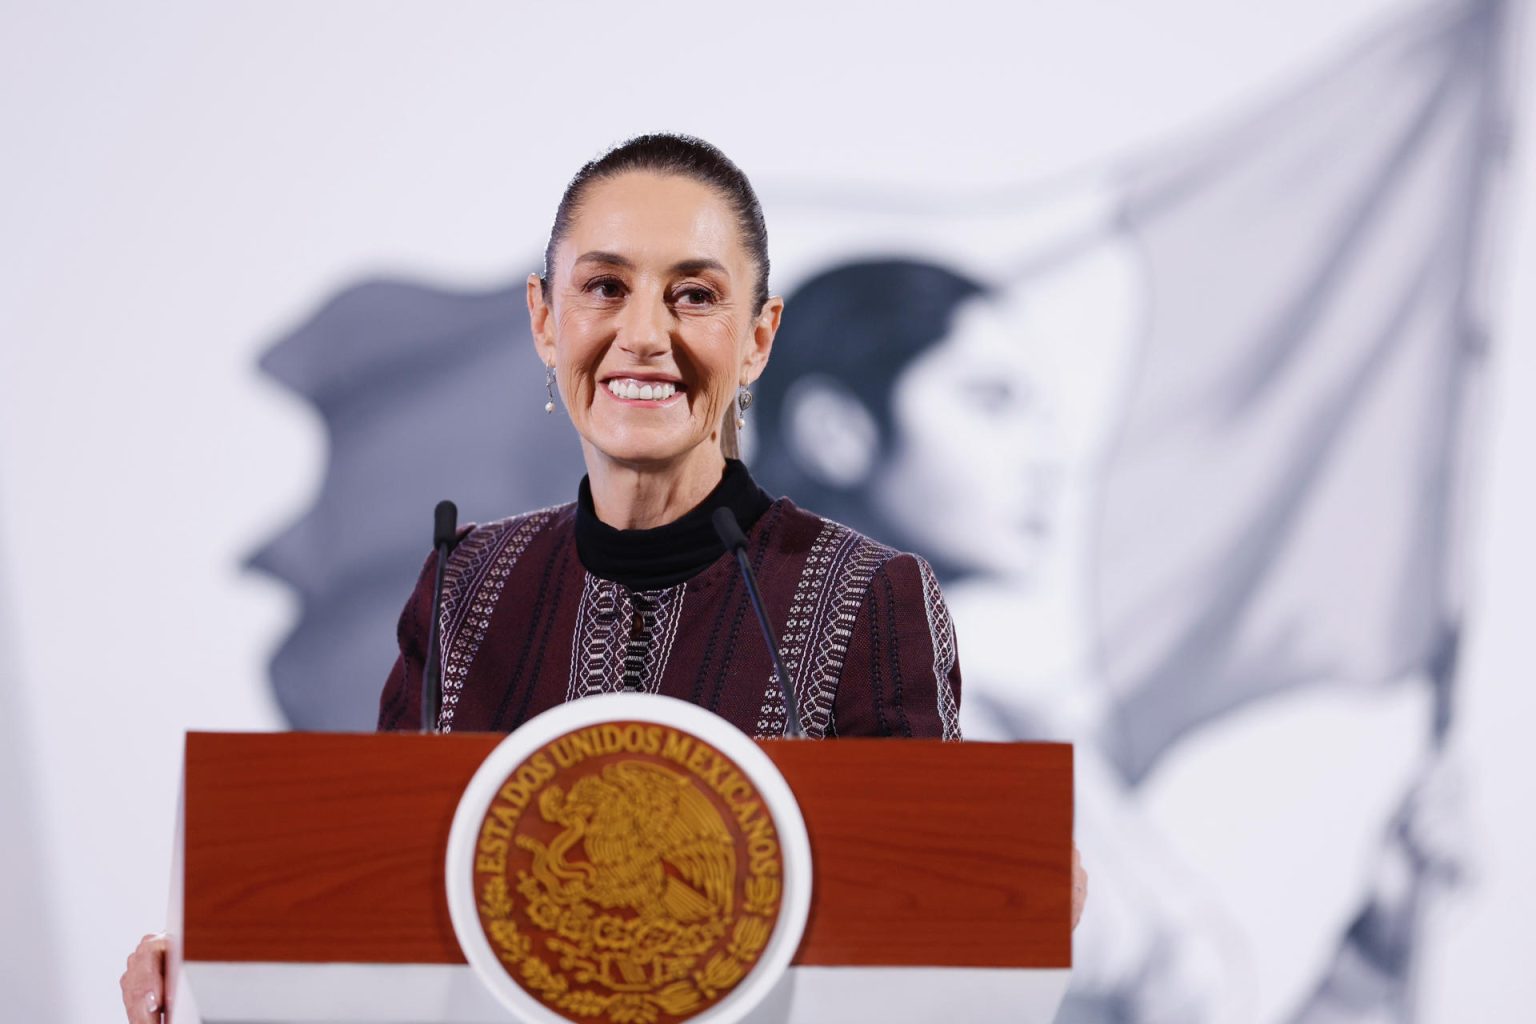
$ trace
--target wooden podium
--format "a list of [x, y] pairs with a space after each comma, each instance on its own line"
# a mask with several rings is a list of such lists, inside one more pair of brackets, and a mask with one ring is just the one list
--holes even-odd
[[[444, 852], [457, 802], [475, 770], [503, 737], [485, 734], [233, 734], [189, 733], [170, 913], [172, 1024], [235, 1022], [498, 1022], [512, 1019], [468, 967], [451, 925], [445, 891]], [[841, 739], [833, 742], [759, 741], [800, 803], [814, 859], [811, 905], [802, 941], [783, 980], [747, 1020], [758, 1022], [1052, 1020], [1070, 972], [1070, 867], [1072, 824], [1072, 750], [1066, 745]]]

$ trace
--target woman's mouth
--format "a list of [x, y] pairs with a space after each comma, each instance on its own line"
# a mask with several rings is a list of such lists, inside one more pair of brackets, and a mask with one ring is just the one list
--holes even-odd
[[666, 380], [645, 380], [627, 377], [614, 377], [602, 382], [605, 388], [611, 396], [625, 401], [663, 403], [677, 396], [683, 390], [677, 382]]

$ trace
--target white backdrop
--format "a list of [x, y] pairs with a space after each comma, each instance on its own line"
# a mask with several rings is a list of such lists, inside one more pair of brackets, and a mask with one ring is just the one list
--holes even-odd
[[[240, 559], [313, 497], [325, 453], [313, 414], [254, 373], [255, 356], [341, 283], [381, 270], [471, 287], [522, 276], [568, 174], [606, 144], [645, 129], [686, 130], [716, 142], [760, 184], [772, 227], [774, 190], [809, 180], [941, 190], [1049, 179], [1167, 138], [1269, 95], [1404, 5], [1392, 0], [1112, 3], [950, 5], [934, 8], [786, 3], [753, 10], [711, 6], [434, 4], [8, 5], [0, 18], [0, 238], [0, 637], [5, 643], [1, 868], [6, 875], [0, 978], [32, 1020], [103, 1021], [117, 1016], [116, 975], [139, 934], [162, 923], [182, 731], [278, 726], [265, 683], [265, 659], [294, 612], [279, 586], [239, 570]], [[1536, 167], [1528, 145], [1516, 150], [1497, 310], [1491, 422], [1476, 519], [1474, 602], [1455, 745], [1465, 752], [1475, 837], [1472, 888], [1435, 931], [1424, 982], [1431, 1021], [1508, 1020], [1536, 1005], [1523, 907], [1536, 905], [1536, 837], [1522, 783], [1533, 774], [1527, 609], [1536, 604], [1536, 493], [1527, 448], [1536, 436], [1535, 294], [1518, 286], [1536, 275]]]

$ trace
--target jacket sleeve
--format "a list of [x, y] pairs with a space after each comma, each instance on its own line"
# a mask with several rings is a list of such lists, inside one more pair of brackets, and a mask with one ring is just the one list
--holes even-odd
[[380, 697], [378, 731], [413, 731], [420, 728], [422, 679], [436, 570], [436, 554], [435, 550], [427, 559], [398, 621], [397, 632], [399, 655], [388, 677]]
[[833, 707], [835, 732], [841, 736], [883, 736], [960, 739], [958, 716], [961, 682], [953, 624], [930, 566], [917, 555], [901, 554], [887, 560], [872, 576], [868, 591], [856, 617]]

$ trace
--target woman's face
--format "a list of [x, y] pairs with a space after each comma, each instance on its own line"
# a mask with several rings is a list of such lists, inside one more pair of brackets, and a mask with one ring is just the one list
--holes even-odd
[[986, 298], [974, 298], [957, 309], [948, 335], [913, 361], [898, 378], [891, 394], [893, 433], [891, 455], [875, 478], [876, 499], [888, 517], [919, 548], [962, 570], [1026, 576], [1036, 568], [1054, 526], [1059, 460], [1047, 411], [1024, 345], [1003, 314]]
[[714, 190], [689, 178], [636, 172], [590, 184], [554, 254], [547, 303], [536, 275], [528, 281], [528, 300], [535, 342], [546, 365], [554, 365], [563, 402], [581, 438], [589, 461], [598, 456], [629, 467], [652, 468], [697, 460], [718, 461], [720, 425], [738, 386], [755, 380], [766, 362], [783, 304], [771, 298], [759, 314], [752, 309], [757, 270], [741, 240], [734, 211]]

